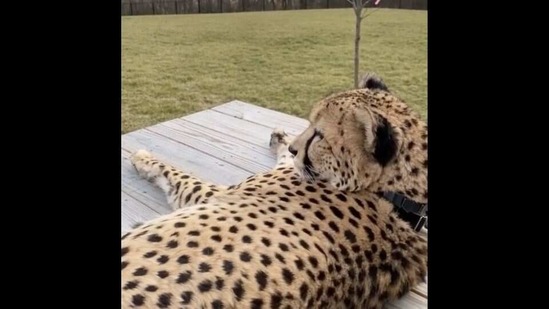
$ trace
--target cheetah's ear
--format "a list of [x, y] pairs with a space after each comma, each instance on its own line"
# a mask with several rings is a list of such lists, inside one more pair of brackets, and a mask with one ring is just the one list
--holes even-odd
[[386, 166], [396, 155], [398, 146], [394, 130], [393, 129], [385, 117], [379, 116], [379, 121], [377, 126], [375, 129], [375, 136], [374, 141], [375, 145], [374, 154], [373, 152], [374, 157], [379, 163], [382, 166]]
[[359, 83], [359, 88], [376, 89], [383, 90], [387, 92], [391, 92], [390, 91], [384, 82], [379, 76], [372, 72], [368, 72], [363, 75], [363, 76], [360, 82]]

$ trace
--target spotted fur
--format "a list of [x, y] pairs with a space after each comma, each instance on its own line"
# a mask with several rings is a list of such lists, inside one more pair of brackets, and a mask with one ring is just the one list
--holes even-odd
[[165, 191], [174, 212], [145, 223], [122, 236], [122, 308], [381, 308], [385, 302], [400, 297], [426, 277], [427, 242], [395, 215], [390, 205], [377, 194], [385, 190], [397, 190], [420, 202], [427, 200], [426, 177], [426, 126], [404, 103], [386, 91], [376, 88], [355, 90], [332, 96], [318, 103], [311, 112], [311, 126], [293, 140], [279, 128], [272, 133], [270, 146], [277, 155], [277, 164], [273, 170], [252, 176], [237, 185], [227, 187], [207, 183], [157, 160], [144, 150], [137, 151], [131, 159], [137, 171]]

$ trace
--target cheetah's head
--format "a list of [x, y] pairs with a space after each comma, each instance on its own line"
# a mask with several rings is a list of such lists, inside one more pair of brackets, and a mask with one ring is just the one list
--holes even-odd
[[387, 91], [379, 89], [359, 89], [345, 92], [331, 96], [317, 103], [310, 113], [310, 126], [294, 140], [290, 146], [290, 151], [295, 154], [294, 162], [297, 169], [305, 179], [320, 179], [328, 181], [339, 190], [357, 191], [366, 189], [375, 192], [399, 192], [420, 203], [427, 203], [427, 126], [404, 103]]

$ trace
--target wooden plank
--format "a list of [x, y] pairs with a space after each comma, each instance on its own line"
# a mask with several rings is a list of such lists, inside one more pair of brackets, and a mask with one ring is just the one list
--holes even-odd
[[[154, 218], [161, 214], [166, 214], [172, 211], [168, 205], [165, 195], [161, 190], [138, 175], [128, 159], [131, 153], [139, 149], [146, 149], [150, 151], [158, 158], [178, 168], [188, 172], [206, 181], [228, 185], [240, 182], [252, 173], [236, 167], [228, 163], [212, 157], [206, 154], [157, 134], [146, 130], [140, 130], [122, 136], [122, 190], [129, 198], [122, 199], [122, 207], [123, 227], [128, 228], [137, 220]], [[138, 219], [134, 213], [144, 211], [143, 217]], [[146, 205], [150, 210], [142, 208], [141, 204]]]
[[180, 120], [190, 122], [194, 124], [202, 126], [253, 144], [258, 146], [266, 150], [269, 148], [269, 139], [274, 127], [260, 125], [223, 113], [214, 110], [210, 110], [211, 112], [206, 115], [201, 112], [190, 115], [180, 119]]
[[[121, 230], [122, 234], [123, 234], [130, 230], [135, 223], [145, 222], [152, 219], [156, 218], [161, 214], [157, 212], [125, 192], [122, 192], [121, 196], [122, 204], [123, 204], [122, 211]], [[170, 213], [166, 209], [166, 213]]]
[[248, 148], [240, 150], [245, 152], [240, 155], [248, 156], [255, 159], [256, 154], [261, 156], [257, 159], [263, 162], [267, 162], [270, 167], [275, 162], [275, 158], [269, 147], [269, 142], [272, 129], [250, 123], [212, 110], [206, 112], [192, 115], [192, 117], [187, 117], [173, 120], [169, 125], [177, 125], [185, 129], [191, 128], [213, 137], [229, 141], [238, 147], [242, 146]]
[[145, 149], [150, 152], [158, 159], [186, 172], [190, 173], [200, 178], [205, 181], [223, 185], [237, 184], [252, 174], [226, 161], [221, 160], [210, 155], [178, 142], [148, 130], [143, 129], [124, 135], [122, 143], [122, 147], [132, 153], [140, 149]]
[[417, 286], [416, 286], [411, 290], [415, 293], [426, 298], [427, 298], [428, 292], [427, 283], [422, 283]]
[[414, 293], [408, 293], [400, 299], [389, 303], [385, 305], [384, 309], [423, 309], [427, 308], [427, 299]]
[[286, 132], [295, 135], [299, 134], [310, 124], [307, 120], [268, 109], [264, 108], [240, 101], [231, 101], [231, 102], [212, 108], [215, 110], [237, 118], [242, 119], [261, 125], [272, 128], [276, 127], [280, 127], [286, 130]]
[[250, 144], [240, 140], [203, 128], [187, 122], [179, 121], [172, 121], [150, 127], [149, 126], [148, 130], [180, 142], [193, 148], [225, 161], [229, 161], [234, 165], [239, 167], [252, 173], [269, 170], [274, 164], [273, 159], [273, 155], [266, 152], [262, 153], [253, 150]]

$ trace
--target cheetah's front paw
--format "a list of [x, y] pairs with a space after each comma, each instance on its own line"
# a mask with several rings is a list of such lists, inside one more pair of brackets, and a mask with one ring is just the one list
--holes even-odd
[[144, 161], [149, 160], [153, 158], [151, 154], [148, 151], [141, 149], [131, 155], [130, 159], [133, 165], [134, 163], [134, 165], [139, 161]]
[[140, 175], [141, 176], [148, 179], [152, 177], [151, 172], [152, 166], [148, 163], [155, 158], [147, 151], [141, 149], [131, 155], [130, 160], [132, 164], [137, 171]]
[[289, 143], [289, 138], [288, 134], [282, 129], [280, 128], [275, 128], [271, 134], [271, 136], [269, 144], [270, 148], [273, 152], [277, 153], [278, 147], [280, 145], [288, 145]]

